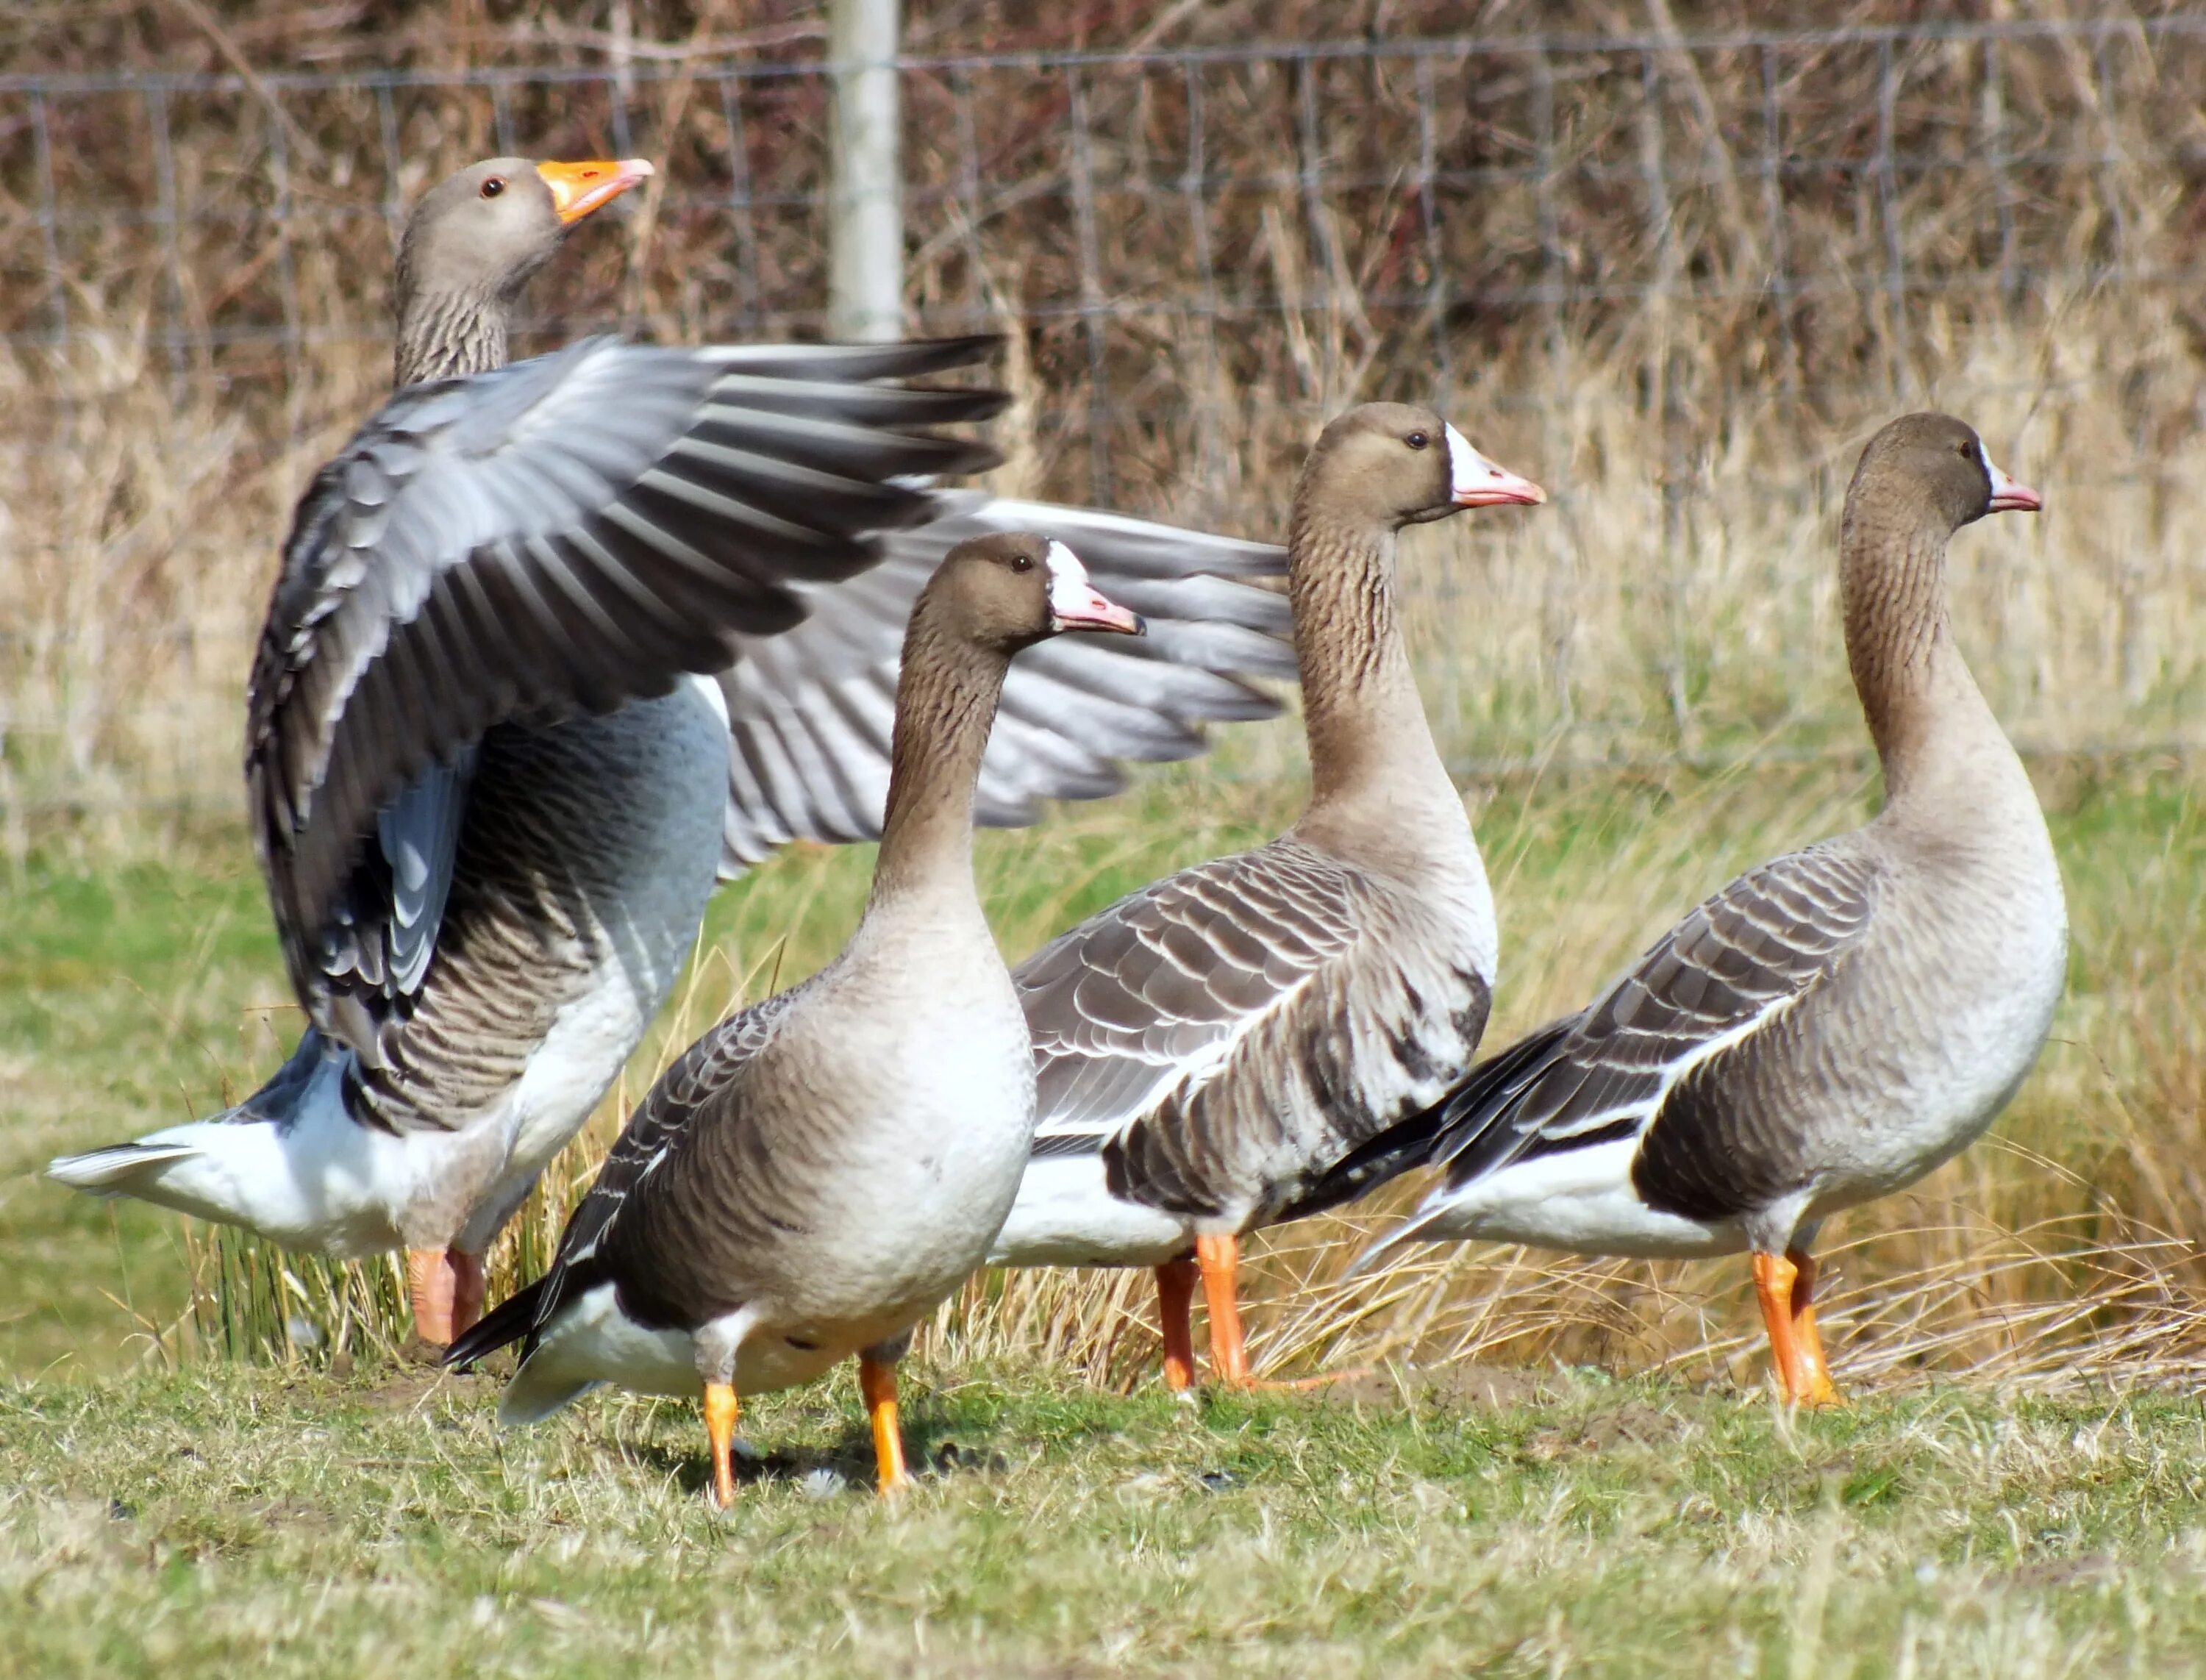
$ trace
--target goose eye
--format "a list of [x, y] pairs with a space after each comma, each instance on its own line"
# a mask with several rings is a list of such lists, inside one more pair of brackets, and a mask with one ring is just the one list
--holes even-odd
[[1428, 447], [1430, 440], [1427, 433], [1422, 431], [1410, 433], [1405, 440], [1409, 447], [1416, 450], [1422, 450]]
[[500, 195], [507, 184], [503, 177], [493, 176], [486, 179], [480, 187], [480, 196], [485, 199], [493, 199]]
[[1015, 573], [1023, 574], [1029, 572], [1033, 569], [1034, 563], [1031, 557], [1024, 554], [1015, 554], [1011, 560], [1011, 568]]

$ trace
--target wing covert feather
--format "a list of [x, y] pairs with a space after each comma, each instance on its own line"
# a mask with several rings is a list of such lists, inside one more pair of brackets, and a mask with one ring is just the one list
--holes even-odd
[[1843, 840], [1786, 855], [1740, 877], [1694, 909], [1586, 1011], [1553, 1024], [1476, 1068], [1448, 1100], [1430, 1162], [1446, 1169], [1446, 1188], [1455, 1190], [1515, 1159], [1646, 1132], [1662, 1119], [1671, 1094], [1687, 1075], [1755, 1053], [1756, 1036], [1827, 980], [1864, 932], [1876, 901], [1877, 866]]
[[[995, 412], [998, 393], [895, 384], [980, 360], [987, 339], [906, 346], [673, 349], [591, 340], [476, 378], [436, 382], [398, 392], [317, 476], [299, 505], [250, 678], [246, 767], [251, 819], [294, 986], [315, 1022], [369, 1056], [374, 1026], [419, 986], [441, 899], [438, 854], [464, 810], [465, 774], [446, 775], [488, 728], [511, 718], [540, 724], [669, 691], [683, 673], [722, 670], [741, 635], [766, 636], [796, 625], [807, 611], [803, 588], [850, 577], [879, 558], [881, 534], [927, 517], [934, 502], [913, 475], [971, 470], [994, 459], [987, 447], [930, 430]], [[396, 888], [394, 867], [420, 883]]]

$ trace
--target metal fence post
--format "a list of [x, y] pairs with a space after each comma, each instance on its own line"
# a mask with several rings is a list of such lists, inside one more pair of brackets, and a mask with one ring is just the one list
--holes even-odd
[[903, 264], [900, 155], [900, 94], [896, 62], [900, 41], [899, 0], [830, 0], [827, 48], [832, 68], [829, 332], [834, 338], [876, 342], [900, 337], [903, 331]]

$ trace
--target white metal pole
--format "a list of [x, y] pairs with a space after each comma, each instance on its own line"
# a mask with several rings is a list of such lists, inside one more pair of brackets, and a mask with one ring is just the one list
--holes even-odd
[[900, 91], [895, 63], [900, 45], [900, 0], [830, 0], [827, 42], [832, 78], [831, 139], [829, 333], [836, 339], [878, 342], [900, 337], [903, 331], [903, 264], [900, 161]]

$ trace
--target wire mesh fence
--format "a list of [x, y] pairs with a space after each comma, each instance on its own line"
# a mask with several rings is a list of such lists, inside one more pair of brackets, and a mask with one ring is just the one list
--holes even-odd
[[[2206, 19], [2129, 18], [1746, 33], [1479, 37], [905, 58], [903, 80], [909, 326], [1006, 332], [1008, 488], [1275, 534], [1296, 456], [1327, 414], [1370, 396], [1429, 399], [1557, 496], [1547, 515], [1446, 537], [1446, 563], [1412, 570], [1424, 661], [1445, 740], [1466, 766], [1712, 754], [1850, 740], [1828, 539], [1853, 448], [1882, 417], [1929, 402], [1961, 411], [2048, 494], [2054, 516], [1957, 559], [1961, 613], [1993, 700], [2024, 738], [2051, 748], [2187, 746], [2199, 688], [2196, 525], [2206, 319], [2199, 313]], [[237, 688], [290, 498], [388, 383], [390, 257], [406, 206], [442, 173], [480, 155], [648, 154], [662, 170], [616, 234], [586, 228], [532, 292], [524, 350], [599, 329], [681, 341], [818, 334], [826, 307], [826, 68], [670, 51], [598, 69], [0, 75], [0, 805], [8, 813], [231, 798]]]

